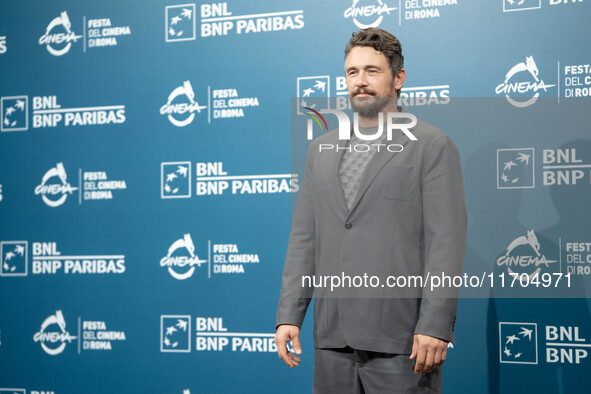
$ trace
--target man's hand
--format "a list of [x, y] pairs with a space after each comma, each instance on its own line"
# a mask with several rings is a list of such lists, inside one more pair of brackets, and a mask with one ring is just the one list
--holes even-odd
[[429, 373], [435, 368], [440, 367], [446, 359], [448, 342], [434, 337], [420, 334], [415, 334], [412, 349], [411, 360], [416, 358], [414, 372], [417, 373]]
[[297, 367], [302, 360], [287, 349], [287, 343], [291, 341], [295, 353], [299, 355], [302, 353], [299, 337], [301, 329], [293, 325], [280, 325], [277, 329], [274, 341], [277, 347], [279, 358], [285, 362], [290, 368]]

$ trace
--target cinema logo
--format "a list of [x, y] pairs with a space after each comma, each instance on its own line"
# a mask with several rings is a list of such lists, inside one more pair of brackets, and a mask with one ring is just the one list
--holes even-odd
[[[514, 322], [499, 322], [499, 347], [500, 363], [515, 364], [541, 364], [538, 352], [538, 323]], [[588, 357], [591, 345], [582, 335], [581, 327], [575, 326], [545, 325], [544, 330], [545, 348], [541, 353], [546, 355], [542, 359], [548, 364], [582, 364]]]
[[184, 234], [183, 238], [176, 240], [168, 249], [167, 255], [160, 260], [160, 267], [166, 267], [170, 275], [177, 280], [183, 280], [189, 278], [194, 274], [196, 267], [201, 267], [201, 265], [207, 261], [199, 258], [195, 253], [195, 247], [190, 234]]
[[39, 342], [42, 349], [48, 354], [54, 356], [63, 352], [67, 345], [72, 343], [72, 341], [77, 339], [77, 337], [72, 335], [67, 331], [65, 318], [61, 310], [57, 310], [55, 314], [51, 315], [44, 320], [39, 331], [35, 333], [33, 338], [35, 342]]
[[391, 12], [397, 10], [397, 7], [389, 7], [385, 1], [379, 0], [353, 0], [352, 5], [344, 11], [344, 19], [352, 19], [353, 23], [360, 29], [380, 26], [385, 16], [391, 16]]
[[58, 162], [55, 167], [50, 168], [43, 176], [41, 182], [35, 189], [35, 194], [41, 196], [46, 205], [53, 207], [61, 206], [66, 200], [68, 196], [73, 194], [79, 188], [71, 186], [67, 179], [67, 174], [62, 162]]
[[212, 119], [240, 118], [245, 116], [245, 110], [250, 107], [259, 107], [259, 101], [257, 97], [240, 97], [238, 90], [233, 88], [225, 89], [213, 89], [208, 85], [207, 101], [213, 105], [209, 106], [201, 106], [195, 98], [195, 93], [190, 81], [185, 81], [182, 86], [175, 88], [169, 95], [166, 103], [160, 109], [160, 114], [165, 115], [172, 124], [178, 127], [183, 127], [191, 124], [194, 120], [196, 114], [200, 114], [203, 110], [207, 109], [207, 122], [211, 123]]
[[69, 333], [66, 327], [66, 321], [61, 310], [57, 310], [55, 314], [51, 315], [44, 320], [39, 331], [33, 335], [33, 340], [40, 343], [41, 348], [48, 354], [54, 356], [62, 353], [70, 343], [76, 342], [77, 352], [80, 355], [82, 350], [87, 351], [110, 351], [113, 347], [113, 343], [126, 341], [126, 335], [124, 331], [109, 330], [105, 321], [91, 321], [83, 320], [78, 316], [78, 336], [74, 336]]
[[246, 34], [293, 30], [298, 30], [304, 28], [304, 10], [298, 10], [248, 14], [244, 15], [235, 15], [229, 10], [227, 1], [222, 3], [206, 4], [200, 4], [201, 22], [201, 27], [200, 32], [202, 37], [225, 36], [231, 33], [240, 34]]
[[521, 235], [510, 242], [506, 249], [504, 254], [497, 259], [497, 266], [501, 267], [503, 266], [507, 268], [507, 272], [511, 275], [516, 275], [523, 284], [527, 280], [520, 275], [527, 275], [531, 281], [539, 277], [542, 272], [542, 268], [549, 269], [551, 264], [557, 263], [557, 260], [549, 259], [542, 253], [540, 243], [534, 231], [532, 230], [527, 230], [526, 235]]
[[[274, 340], [275, 333], [231, 332], [224, 325], [223, 317], [195, 317], [195, 331], [191, 334], [191, 315], [162, 315], [160, 326], [160, 352], [177, 352], [188, 353], [192, 351], [191, 344], [191, 336], [194, 335], [195, 341], [194, 350], [199, 352], [222, 351], [257, 353], [276, 353], [277, 349]], [[289, 351], [293, 350], [288, 344]]]
[[113, 193], [119, 190], [124, 190], [128, 188], [125, 180], [113, 180], [108, 177], [106, 171], [88, 171], [78, 170], [79, 180], [81, 188], [72, 186], [68, 180], [68, 175], [62, 162], [58, 162], [55, 167], [50, 168], [43, 176], [40, 184], [34, 189], [35, 195], [40, 195], [44, 203], [51, 207], [57, 207], [63, 205], [69, 196], [78, 190], [78, 202], [82, 205], [82, 201], [95, 200], [111, 200], [114, 198]]
[[45, 34], [39, 38], [39, 45], [45, 45], [48, 52], [54, 56], [61, 56], [69, 52], [73, 44], [83, 37], [82, 35], [76, 35], [72, 30], [72, 25], [66, 10], [60, 13], [60, 15], [51, 21], [46, 28]]
[[60, 15], [52, 20], [47, 27], [44, 35], [39, 38], [39, 45], [45, 45], [48, 52], [55, 56], [61, 56], [69, 52], [73, 44], [78, 42], [81, 38], [83, 42], [83, 51], [86, 52], [87, 48], [96, 47], [111, 47], [119, 45], [116, 38], [132, 34], [129, 26], [114, 26], [110, 18], [89, 18], [83, 17], [83, 27], [84, 31], [83, 35], [76, 35], [73, 31], [70, 19], [66, 11], [62, 11]]
[[184, 280], [193, 276], [198, 268], [205, 264], [207, 268], [207, 277], [210, 278], [214, 275], [219, 274], [245, 274], [249, 266], [260, 263], [260, 258], [258, 253], [243, 253], [236, 243], [218, 243], [207, 240], [207, 259], [200, 259], [196, 252], [196, 248], [191, 235], [188, 233], [181, 238], [172, 243], [167, 252], [166, 256], [162, 257], [160, 261], [160, 266], [167, 268], [169, 274], [174, 278], [178, 280]]
[[527, 107], [535, 103], [540, 95], [540, 91], [547, 92], [549, 88], [557, 86], [553, 84], [547, 85], [539, 76], [539, 71], [535, 62], [532, 56], [527, 56], [525, 62], [518, 63], [514, 66], [506, 73], [504, 81], [497, 86], [495, 90], [495, 94], [503, 94], [509, 103], [516, 107], [522, 108]]
[[207, 106], [201, 106], [195, 99], [195, 95], [190, 81], [184, 81], [182, 86], [176, 87], [169, 95], [167, 101], [160, 109], [160, 115], [167, 115], [168, 120], [174, 125], [178, 127], [183, 127], [193, 122], [196, 113], [200, 113]]

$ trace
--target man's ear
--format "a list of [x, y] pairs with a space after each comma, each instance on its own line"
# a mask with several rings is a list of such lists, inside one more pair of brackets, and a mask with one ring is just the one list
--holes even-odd
[[394, 86], [396, 90], [400, 90], [404, 84], [406, 76], [406, 73], [404, 68], [403, 67], [394, 79]]

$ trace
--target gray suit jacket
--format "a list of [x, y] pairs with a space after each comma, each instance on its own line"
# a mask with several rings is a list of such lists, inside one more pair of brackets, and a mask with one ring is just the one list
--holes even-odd
[[[352, 210], [347, 209], [338, 172], [344, 150], [319, 152], [319, 143], [346, 146], [346, 141], [338, 141], [338, 130], [328, 132], [311, 143], [293, 222], [284, 270], [276, 323], [301, 326], [314, 289], [302, 286], [302, 275], [378, 275], [383, 285], [387, 276], [430, 275], [461, 275], [465, 250], [467, 219], [459, 154], [453, 142], [440, 130], [420, 120], [411, 130], [419, 141], [411, 141], [401, 132], [390, 142], [405, 146], [400, 153], [377, 152], [367, 166]], [[359, 296], [347, 291], [339, 295], [317, 287], [314, 306], [314, 339], [316, 348], [332, 348], [348, 346], [357, 349], [382, 352], [410, 354], [415, 332], [452, 341], [458, 299], [446, 292], [430, 292], [423, 289], [413, 289], [415, 297], [402, 296], [393, 297], [384, 290], [383, 296], [378, 296], [379, 289], [372, 289], [373, 294], [359, 288]]]

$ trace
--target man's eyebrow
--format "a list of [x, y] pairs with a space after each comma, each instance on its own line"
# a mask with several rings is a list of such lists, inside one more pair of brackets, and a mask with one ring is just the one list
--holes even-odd
[[362, 67], [356, 66], [350, 66], [345, 69], [347, 71], [360, 68], [365, 69], [374, 68], [380, 70], [384, 69], [383, 68], [377, 65], [369, 64], [370, 65], [360, 66]]

